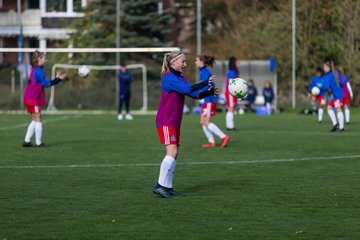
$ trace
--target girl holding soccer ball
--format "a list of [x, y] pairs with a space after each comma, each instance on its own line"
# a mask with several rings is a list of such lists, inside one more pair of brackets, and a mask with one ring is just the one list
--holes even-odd
[[180, 145], [180, 128], [182, 120], [185, 96], [186, 95], [192, 98], [201, 99], [213, 95], [218, 95], [219, 91], [218, 89], [213, 87], [214, 76], [212, 76], [206, 80], [196, 84], [189, 84], [185, 77], [182, 74], [187, 65], [186, 61], [186, 57], [181, 51], [174, 51], [164, 55], [161, 73], [161, 97], [156, 117], [156, 125], [157, 131], [160, 141], [160, 143], [164, 145], [166, 154], [161, 164], [158, 181], [152, 191], [156, 194], [164, 198], [170, 198], [177, 195], [181, 195], [181, 193], [177, 192], [173, 189], [173, 178], [176, 166], [176, 162], [178, 155], [178, 148]]
[[32, 68], [31, 70], [29, 80], [25, 91], [24, 98], [24, 103], [27, 109], [27, 111], [31, 116], [32, 120], [28, 127], [23, 145], [23, 147], [32, 147], [31, 138], [35, 132], [35, 147], [43, 147], [44, 145], [42, 142], [42, 126], [41, 107], [45, 106], [45, 93], [44, 88], [50, 87], [59, 83], [65, 79], [65, 73], [61, 73], [57, 72], [55, 79], [50, 81], [46, 80], [45, 74], [43, 68], [47, 61], [46, 54], [37, 50], [32, 54], [31, 59]]
[[[208, 143], [202, 145], [203, 148], [212, 148], [216, 146], [215, 140], [214, 138], [214, 134], [218, 136], [221, 140], [221, 148], [224, 148], [227, 144], [230, 138], [229, 136], [224, 134], [218, 127], [217, 125], [211, 122], [211, 117], [216, 115], [216, 111], [217, 97], [212, 95], [205, 98], [202, 107], [200, 119], [200, 123], [206, 136], [208, 139]], [[210, 78], [212, 74], [207, 67], [208, 66], [212, 67], [215, 61], [215, 57], [204, 55], [199, 55], [196, 59], [195, 63], [196, 67], [200, 70], [199, 82], [205, 81]], [[203, 89], [206, 90], [207, 86]]]

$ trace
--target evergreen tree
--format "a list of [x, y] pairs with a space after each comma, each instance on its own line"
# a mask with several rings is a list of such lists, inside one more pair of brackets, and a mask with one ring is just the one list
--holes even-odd
[[[121, 0], [121, 14], [120, 47], [160, 47], [171, 46], [171, 42], [167, 41], [174, 19], [172, 15], [172, 9], [159, 12], [159, 5], [163, 0]], [[93, 0], [86, 8], [84, 17], [75, 22], [74, 28], [78, 31], [70, 37], [75, 47], [116, 47], [116, 1], [106, 0]], [[114, 54], [94, 54], [95, 56], [90, 58], [88, 53], [85, 57], [94, 64], [114, 62]], [[129, 54], [121, 54], [123, 60], [130, 57]], [[136, 54], [131, 54], [131, 58], [136, 58]], [[147, 55], [153, 57], [157, 55]]]

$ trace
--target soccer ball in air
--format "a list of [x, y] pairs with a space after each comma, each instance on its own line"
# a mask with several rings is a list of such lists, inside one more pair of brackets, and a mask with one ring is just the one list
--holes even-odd
[[248, 85], [247, 81], [241, 78], [233, 78], [235, 79], [230, 79], [228, 87], [229, 91], [229, 92], [233, 97], [238, 98], [244, 98], [247, 96], [248, 90]]
[[312, 95], [317, 96], [320, 94], [320, 90], [319, 87], [315, 86], [311, 89], [311, 91]]
[[83, 78], [87, 77], [89, 75], [90, 71], [89, 67], [85, 65], [83, 65], [79, 67], [78, 70], [78, 75]]

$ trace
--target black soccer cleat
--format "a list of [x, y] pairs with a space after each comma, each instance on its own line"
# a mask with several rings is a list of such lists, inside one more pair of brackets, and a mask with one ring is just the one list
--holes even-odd
[[337, 131], [339, 129], [339, 125], [337, 122], [337, 125], [336, 123], [330, 131], [333, 132]]
[[46, 146], [44, 145], [46, 144], [42, 143], [38, 145], [37, 144], [34, 146], [41, 148]]
[[184, 193], [175, 191], [173, 188], [169, 188], [167, 191], [170, 195], [175, 196], [184, 196], [185, 194]]
[[162, 186], [158, 184], [153, 188], [152, 192], [156, 194], [163, 198], [172, 198], [172, 196], [165, 187], [162, 187]]
[[22, 145], [24, 147], [33, 147], [33, 144], [30, 142], [26, 142], [24, 141]]

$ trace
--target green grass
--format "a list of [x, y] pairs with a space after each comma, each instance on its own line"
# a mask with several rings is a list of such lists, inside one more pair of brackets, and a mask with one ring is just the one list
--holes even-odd
[[[157, 180], [161, 161], [165, 151], [158, 141], [154, 123], [154, 116], [136, 116], [134, 121], [117, 121], [114, 115], [45, 115], [43, 140], [49, 146], [42, 149], [34, 148], [26, 149], [21, 147], [29, 117], [25, 115], [0, 115], [0, 239], [203, 239], [360, 239], [360, 152], [359, 148], [360, 128], [360, 111], [356, 109], [352, 112], [352, 124], [346, 127], [346, 133], [330, 133], [331, 124], [326, 114], [324, 124], [317, 124], [315, 116], [304, 116], [293, 113], [262, 117], [250, 114], [235, 116], [237, 132], [230, 132], [231, 139], [227, 148], [203, 149], [199, 146], [206, 141], [199, 123], [199, 116], [184, 116], [181, 137], [181, 145], [176, 173], [174, 179], [175, 189], [186, 193], [186, 197], [178, 197], [171, 199], [161, 199], [150, 192]], [[224, 114], [219, 114], [213, 121], [224, 129]]]

